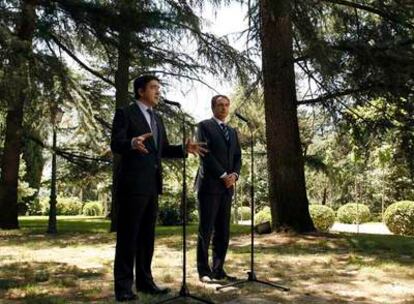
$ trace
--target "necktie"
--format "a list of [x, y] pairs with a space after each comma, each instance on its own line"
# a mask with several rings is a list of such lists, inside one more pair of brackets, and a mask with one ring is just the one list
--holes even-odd
[[224, 136], [227, 142], [229, 141], [229, 133], [228, 126], [225, 124], [223, 123], [219, 126], [221, 126]]
[[155, 143], [155, 147], [158, 148], [158, 130], [157, 125], [155, 120], [153, 111], [151, 109], [147, 109], [148, 114], [149, 112], [150, 117], [150, 121], [151, 129], [153, 137]]

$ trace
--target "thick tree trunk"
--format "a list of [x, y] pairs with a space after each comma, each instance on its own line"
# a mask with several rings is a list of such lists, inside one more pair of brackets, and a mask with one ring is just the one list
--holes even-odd
[[292, 230], [298, 232], [306, 232], [315, 230], [309, 213], [304, 174], [304, 162], [300, 142], [297, 113], [297, 105], [293, 57], [292, 36], [292, 25], [290, 17], [291, 1], [287, 0], [261, 0], [262, 46], [262, 59], [264, 83], [264, 91], [269, 178], [269, 190], [273, 224], [273, 228], [277, 230]]
[[5, 97], [8, 105], [6, 123], [6, 134], [4, 146], [4, 151], [1, 162], [0, 197], [0, 228], [5, 229], [13, 229], [18, 228], [17, 195], [19, 161], [22, 145], [22, 139], [23, 131], [22, 126], [24, 105], [27, 103], [30, 97], [29, 64], [32, 48], [32, 38], [36, 24], [36, 11], [35, 13], [36, 0], [27, 0], [22, 2], [22, 9], [19, 23], [16, 27], [17, 38], [11, 42], [9, 64], [5, 72]]
[[[115, 77], [116, 99], [116, 108], [126, 106], [130, 101], [129, 93], [128, 89], [129, 81], [130, 54], [131, 32], [128, 28], [122, 29], [119, 35], [118, 58], [118, 65]], [[120, 155], [114, 154], [113, 158], [112, 177], [112, 196], [110, 213], [111, 223], [110, 231], [112, 232], [116, 231], [117, 219], [117, 196], [115, 193], [117, 186], [118, 174], [120, 162]], [[128, 1], [125, 1], [120, 4], [121, 16], [128, 13]]]

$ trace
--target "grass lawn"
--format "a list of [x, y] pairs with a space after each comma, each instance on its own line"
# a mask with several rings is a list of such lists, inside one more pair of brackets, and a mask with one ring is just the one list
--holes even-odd
[[[414, 303], [414, 238], [391, 235], [321, 234], [306, 235], [270, 234], [256, 237], [256, 274], [258, 278], [290, 287], [292, 291], [286, 292], [249, 282], [240, 288], [231, 288], [217, 292], [214, 288], [219, 285], [199, 283], [195, 265], [196, 226], [191, 224], [188, 228], [188, 251], [187, 284], [192, 294], [207, 298], [217, 303], [358, 303], [404, 304]], [[20, 217], [21, 230], [0, 230], [0, 303], [114, 303], [112, 270], [114, 253], [115, 235], [108, 232], [109, 222], [101, 218], [83, 217], [58, 217], [58, 236], [46, 235], [47, 217]], [[179, 290], [181, 285], [182, 264], [181, 243], [181, 227], [158, 227], [153, 267], [153, 274], [158, 284], [172, 288], [174, 296]], [[226, 265], [228, 273], [244, 279], [250, 266], [250, 245], [249, 226], [233, 226], [231, 242]], [[169, 296], [153, 297], [139, 294], [140, 303], [154, 303]]]

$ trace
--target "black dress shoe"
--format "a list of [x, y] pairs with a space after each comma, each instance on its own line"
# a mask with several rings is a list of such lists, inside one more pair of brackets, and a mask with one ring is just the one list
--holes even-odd
[[122, 293], [115, 295], [116, 301], [121, 302], [125, 302], [132, 301], [137, 299], [137, 297], [134, 293], [130, 292], [131, 293]]
[[218, 280], [224, 280], [233, 281], [237, 281], [237, 277], [231, 276], [227, 274], [227, 273], [223, 271], [224, 272], [213, 272], [212, 277], [213, 279]]
[[151, 285], [148, 285], [137, 287], [137, 291], [142, 292], [148, 294], [156, 295], [165, 294], [169, 293], [171, 290], [170, 288], [163, 287], [159, 287], [154, 284], [149, 284]]

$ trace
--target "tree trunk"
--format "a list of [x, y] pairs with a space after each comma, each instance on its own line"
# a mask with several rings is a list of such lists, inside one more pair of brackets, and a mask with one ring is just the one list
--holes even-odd
[[[31, 188], [36, 189], [36, 192], [32, 195], [23, 199], [26, 205], [34, 204], [38, 199], [38, 195], [40, 188], [42, 174], [45, 162], [43, 155], [43, 147], [33, 140], [27, 139], [22, 147], [23, 151], [23, 158], [26, 163], [26, 171], [25, 180]], [[37, 130], [31, 130], [30, 133], [37, 138], [40, 138], [40, 132]]]
[[322, 201], [321, 203], [322, 205], [326, 205], [327, 195], [327, 187], [325, 186], [324, 188]]
[[269, 192], [273, 226], [274, 230], [292, 230], [298, 232], [307, 232], [315, 230], [309, 213], [304, 174], [304, 162], [300, 142], [297, 112], [297, 101], [296, 97], [292, 39], [292, 23], [290, 18], [291, 6], [291, 0], [261, 0], [262, 50], [266, 128], [269, 176]]
[[1, 162], [0, 197], [0, 228], [5, 229], [13, 229], [18, 228], [17, 195], [19, 160], [22, 147], [22, 140], [23, 130], [22, 126], [24, 105], [29, 101], [30, 95], [29, 65], [32, 48], [32, 38], [36, 24], [35, 0], [24, 0], [21, 6], [21, 14], [16, 27], [16, 36], [18, 37], [11, 42], [9, 53], [9, 65], [6, 69], [5, 74], [5, 98], [7, 102], [6, 135], [4, 146], [4, 151]]
[[[129, 104], [130, 98], [128, 89], [129, 81], [130, 53], [131, 31], [128, 27], [126, 27], [120, 31], [119, 35], [118, 58], [118, 64], [115, 76], [116, 100], [116, 108], [120, 108]], [[110, 231], [112, 232], [116, 231], [117, 219], [117, 195], [114, 193], [117, 187], [118, 173], [121, 159], [120, 155], [114, 154], [113, 158], [112, 177], [112, 196], [110, 212], [111, 224]], [[125, 0], [120, 3], [120, 8], [121, 16], [128, 13], [128, 3], [132, 1]]]

